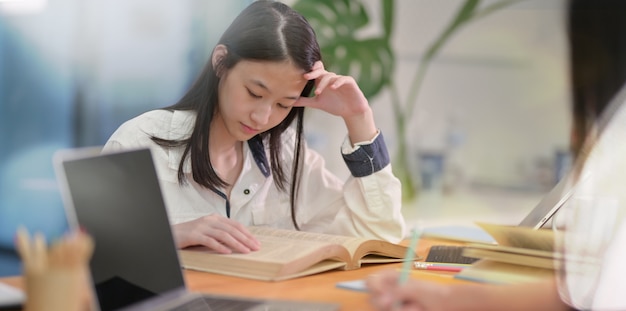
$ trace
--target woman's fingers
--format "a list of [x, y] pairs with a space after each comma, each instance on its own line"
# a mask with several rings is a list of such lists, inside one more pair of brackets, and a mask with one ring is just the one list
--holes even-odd
[[202, 245], [221, 253], [229, 253], [233, 252], [246, 253], [260, 249], [260, 244], [254, 235], [252, 235], [246, 227], [237, 222], [219, 215], [210, 215], [185, 223], [175, 225], [175, 236], [179, 248], [182, 248], [193, 245]]

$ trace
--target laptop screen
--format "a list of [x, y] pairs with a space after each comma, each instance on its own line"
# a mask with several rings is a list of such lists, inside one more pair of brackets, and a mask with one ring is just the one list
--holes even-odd
[[[56, 159], [61, 166], [60, 176], [66, 178], [59, 183], [67, 186], [65, 196], [70, 225], [79, 225], [94, 237], [95, 248], [90, 265], [92, 277], [101, 310], [113, 310], [171, 290], [184, 289], [185, 286], [168, 220], [167, 214], [150, 151], [146, 149], [118, 153], [70, 159]], [[75, 220], [71, 219], [75, 210]]]
[[562, 178], [541, 200], [525, 217], [519, 224], [519, 226], [526, 227], [531, 227], [537, 229], [542, 228], [547, 222], [553, 218], [553, 217], [572, 195], [574, 189], [570, 182], [569, 175]]

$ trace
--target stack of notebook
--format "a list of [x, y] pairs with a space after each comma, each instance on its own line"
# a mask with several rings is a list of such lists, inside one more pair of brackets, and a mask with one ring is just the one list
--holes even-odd
[[463, 256], [479, 259], [469, 267], [456, 274], [456, 278], [489, 283], [507, 284], [534, 281], [553, 276], [555, 267], [558, 257], [554, 251], [555, 231], [548, 229], [535, 229], [513, 226], [504, 226], [485, 224], [479, 224], [484, 230], [490, 233], [498, 243], [494, 245], [484, 244], [468, 244], [463, 247]]

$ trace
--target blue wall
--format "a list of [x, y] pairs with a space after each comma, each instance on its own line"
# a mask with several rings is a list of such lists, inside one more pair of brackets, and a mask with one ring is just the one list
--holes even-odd
[[41, 231], [52, 241], [68, 229], [52, 166], [52, 155], [56, 150], [73, 147], [101, 145], [122, 122], [145, 111], [173, 104], [183, 93], [208, 58], [215, 41], [238, 12], [251, 1], [139, 0], [84, 1], [80, 0], [56, 0], [37, 10], [17, 13], [6, 9], [8, 4], [0, 2], [0, 276], [19, 274], [19, 262], [13, 248], [15, 229], [22, 224], [32, 231]]
[[[66, 224], [60, 197], [56, 187], [51, 161], [51, 156], [55, 150], [70, 146], [72, 142], [71, 122], [72, 114], [71, 107], [74, 88], [69, 63], [69, 56], [59, 57], [45, 48], [44, 33], [37, 30], [50, 27], [50, 19], [42, 20], [37, 26], [31, 23], [11, 24], [11, 19], [0, 18], [0, 47], [1, 53], [0, 64], [2, 75], [0, 79], [0, 234], [0, 248], [12, 249], [14, 233], [17, 226], [22, 225], [33, 231], [45, 232], [49, 237], [57, 236], [65, 230]], [[0, 265], [0, 275], [12, 274], [18, 266], [13, 260]], [[58, 27], [50, 29], [47, 35], [63, 35], [67, 29]]]

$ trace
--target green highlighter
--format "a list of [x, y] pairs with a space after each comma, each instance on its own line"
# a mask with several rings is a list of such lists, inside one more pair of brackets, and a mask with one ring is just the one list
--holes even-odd
[[410, 243], [405, 256], [403, 263], [402, 271], [399, 278], [399, 284], [403, 284], [407, 282], [412, 269], [413, 263], [415, 256], [415, 251], [416, 251], [419, 238], [421, 232], [418, 229], [414, 228], [411, 231], [411, 238]]

